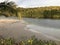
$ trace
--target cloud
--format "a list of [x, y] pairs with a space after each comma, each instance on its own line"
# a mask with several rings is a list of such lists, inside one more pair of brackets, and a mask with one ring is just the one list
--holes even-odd
[[60, 0], [47, 0], [45, 3], [45, 5], [50, 6], [59, 6], [60, 4]]
[[20, 6], [25, 7], [34, 7], [47, 6], [60, 6], [60, 0], [23, 0], [23, 2], [18, 4], [20, 4]]
[[19, 0], [0, 0], [0, 2], [7, 1], [13, 1], [17, 3], [18, 3]]
[[0, 2], [6, 1], [4, 0], [0, 0]]
[[[17, 2], [15, 3], [21, 7], [35, 7], [48, 6], [60, 6], [60, 0], [8, 0], [11, 1]], [[0, 2], [4, 1], [5, 0], [0, 0]]]

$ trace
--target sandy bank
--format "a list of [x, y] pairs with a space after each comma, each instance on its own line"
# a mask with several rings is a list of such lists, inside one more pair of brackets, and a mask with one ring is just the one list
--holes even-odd
[[[26, 28], [26, 23], [22, 20], [8, 20], [4, 19], [6, 20], [0, 20], [0, 36], [7, 37], [9, 37], [13, 38], [18, 41], [21, 40], [29, 38], [34, 35], [36, 36], [36, 38], [44, 40], [53, 40], [46, 37], [46, 36], [40, 33], [37, 33], [29, 30], [29, 28]], [[24, 37], [25, 37], [25, 38], [24, 39]]]
[[21, 20], [20, 21], [18, 20], [7, 20], [9, 19], [5, 20], [7, 19], [2, 20], [1, 18], [0, 23], [0, 37], [2, 35], [4, 37], [10, 37], [14, 38], [18, 40], [22, 37], [24, 37], [24, 36], [28, 38], [34, 35], [38, 38], [44, 38], [45, 39], [44, 35], [43, 37], [42, 34], [37, 33], [30, 31], [28, 31], [30, 30], [26, 28], [26, 24]]

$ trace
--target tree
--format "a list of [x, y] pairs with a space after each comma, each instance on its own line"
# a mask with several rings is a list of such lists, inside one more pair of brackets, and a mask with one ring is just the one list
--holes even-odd
[[1, 13], [5, 15], [6, 17], [11, 16], [17, 16], [17, 12], [16, 8], [17, 8], [15, 3], [13, 2], [3, 1], [5, 2], [1, 2], [0, 5], [0, 9]]

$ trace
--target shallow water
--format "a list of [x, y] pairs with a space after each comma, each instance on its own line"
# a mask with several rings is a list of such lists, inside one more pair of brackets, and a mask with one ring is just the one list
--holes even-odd
[[35, 19], [29, 18], [25, 18], [23, 19], [29, 23], [26, 27], [29, 29], [31, 30], [29, 31], [32, 31], [36, 33], [41, 33], [47, 37], [53, 40], [60, 41], [60, 35], [59, 37], [60, 33], [60, 20], [56, 20], [46, 19]]
[[59, 28], [60, 30], [60, 20], [56, 20], [48, 19], [39, 19], [27, 18], [23, 18], [24, 20], [31, 24], [34, 24], [39, 26], [48, 27], [55, 28]]

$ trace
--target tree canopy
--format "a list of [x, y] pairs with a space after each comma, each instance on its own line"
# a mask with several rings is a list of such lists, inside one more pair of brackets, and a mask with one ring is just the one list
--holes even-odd
[[51, 6], [47, 7], [43, 7], [31, 8], [20, 8], [21, 10], [22, 17], [26, 17], [33, 18], [43, 18], [56, 19], [60, 19], [60, 6]]
[[7, 17], [12, 16], [18, 16], [18, 11], [20, 10], [17, 10], [17, 7], [15, 3], [11, 1], [12, 2], [4, 1], [6, 2], [1, 2], [0, 5], [0, 15], [3, 15]]

